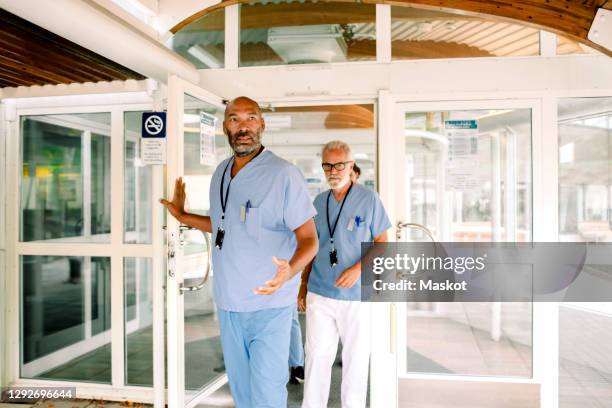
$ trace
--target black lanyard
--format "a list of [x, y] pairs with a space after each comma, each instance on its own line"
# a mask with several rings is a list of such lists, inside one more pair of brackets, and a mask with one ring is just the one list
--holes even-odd
[[[224, 217], [227, 204], [229, 198], [229, 194], [231, 183], [234, 178], [230, 176], [230, 180], [226, 189], [225, 196], [224, 198], [223, 188], [225, 177], [227, 170], [234, 160], [233, 156], [228, 162], [224, 170], [221, 181], [220, 186], [220, 196], [222, 211], [221, 217], [220, 228], [223, 229], [224, 221]], [[252, 158], [251, 158], [247, 164], [254, 159], [264, 150], [264, 146], [262, 145], [256, 155]]]
[[353, 184], [352, 182], [347, 192], [342, 201], [338, 215], [336, 219], [332, 228], [330, 224], [329, 209], [329, 203], [332, 192], [331, 190], [328, 192], [326, 209], [327, 223], [331, 243], [332, 251], [334, 250], [334, 241], [333, 237], [339, 220], [341, 215], [342, 210], [346, 200], [352, 188]]

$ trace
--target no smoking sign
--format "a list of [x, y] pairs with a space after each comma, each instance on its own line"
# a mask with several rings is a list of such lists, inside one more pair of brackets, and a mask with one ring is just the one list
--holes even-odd
[[140, 148], [140, 158], [144, 164], [165, 164], [166, 160], [166, 112], [145, 112], [142, 116], [142, 128]]

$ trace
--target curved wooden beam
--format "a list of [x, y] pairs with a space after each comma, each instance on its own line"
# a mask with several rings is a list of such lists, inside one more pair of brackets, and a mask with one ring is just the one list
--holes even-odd
[[[425, 10], [487, 18], [521, 24], [563, 35], [575, 41], [580, 42], [612, 57], [612, 51], [588, 40], [587, 35], [598, 8], [602, 7], [612, 10], [612, 1], [606, 0], [448, 0], [362, 0], [359, 4], [367, 3], [372, 4], [376, 3], [410, 7]], [[270, 18], [259, 19], [268, 28], [277, 20], [281, 21], [286, 25], [290, 25], [291, 14], [295, 13], [294, 4], [268, 4], [261, 7], [262, 11], [279, 8], [279, 13], [274, 12]], [[190, 24], [211, 13], [231, 5], [251, 2], [251, 0], [226, 0], [212, 7], [203, 10], [187, 18], [172, 28], [171, 32], [176, 33]], [[328, 10], [325, 15], [319, 15], [318, 21], [324, 21], [333, 15], [342, 14], [341, 21], [348, 19], [359, 19], [365, 17], [359, 13], [355, 14], [360, 7], [355, 7], [355, 1], [335, 1], [339, 13]], [[315, 9], [324, 2], [316, 3], [300, 3], [300, 11], [312, 15], [311, 8]], [[258, 24], [247, 19], [241, 21], [242, 27], [252, 28]]]

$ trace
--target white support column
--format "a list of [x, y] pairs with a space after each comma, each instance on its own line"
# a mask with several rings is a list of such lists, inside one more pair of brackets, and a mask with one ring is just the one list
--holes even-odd
[[491, 214], [492, 242], [498, 242], [502, 241], [501, 226], [502, 228], [501, 215], [501, 149], [500, 136], [498, 132], [493, 132], [490, 134], [491, 140], [491, 168], [492, 172], [491, 179]]
[[[370, 386], [371, 384], [370, 403], [371, 408], [391, 408], [397, 406], [397, 374], [395, 344], [397, 338], [392, 332], [397, 322], [392, 316], [390, 303], [372, 303], [372, 312]], [[398, 140], [403, 141], [403, 137], [398, 134], [403, 125], [397, 119], [398, 113], [394, 111], [394, 102], [389, 90], [380, 90], [378, 96], [377, 115], [378, 135], [378, 158], [386, 158], [378, 161], [378, 179], [379, 193], [394, 227], [401, 216], [403, 209], [397, 208], [396, 203], [401, 202], [401, 198], [397, 197], [397, 185], [403, 184], [403, 172], [396, 173], [393, 169], [404, 168], [398, 165], [403, 156], [397, 152], [404, 150], [398, 145]], [[389, 237], [390, 241], [395, 241], [395, 232], [394, 228], [389, 231]]]
[[91, 209], [92, 199], [92, 174], [91, 167], [92, 163], [91, 138], [91, 131], [88, 130], [83, 132], [81, 145], [82, 157], [82, 163], [81, 170], [83, 186], [83, 229], [82, 234], [86, 241], [91, 236], [92, 226], [91, 224], [92, 220], [92, 213]]
[[518, 193], [518, 181], [517, 172], [518, 174], [516, 151], [516, 133], [509, 128], [507, 131], [503, 132], [505, 144], [505, 172], [504, 195], [504, 212], [503, 216], [504, 222], [504, 241], [508, 242], [512, 242], [516, 241], [517, 235], [517, 217], [518, 207], [517, 203]]
[[226, 7], [225, 8], [225, 70], [238, 68], [239, 64], [240, 40], [240, 4], [236, 4]]
[[6, 263], [8, 272], [6, 278], [6, 296], [5, 300], [6, 314], [6, 331], [8, 335], [5, 341], [6, 357], [5, 383], [10, 384], [18, 378], [19, 374], [20, 354], [20, 325], [19, 316], [20, 304], [19, 285], [20, 273], [19, 256], [16, 251], [16, 247], [19, 237], [20, 212], [19, 207], [19, 183], [20, 145], [16, 107], [12, 104], [5, 104], [6, 163], [7, 177], [6, 191], [8, 192], [6, 205], [7, 223], [7, 256]]
[[[163, 229], [163, 219], [165, 208], [154, 200], [152, 204], [152, 244], [153, 248], [152, 273], [153, 321], [152, 325], [153, 337], [153, 378], [154, 408], [165, 408], [166, 404], [165, 361], [165, 335], [165, 306], [166, 262], [164, 246], [165, 231]], [[152, 196], [155, 198], [164, 196], [164, 165], [153, 165], [152, 170]], [[163, 110], [163, 98], [167, 88], [161, 88], [153, 96], [153, 111], [159, 111]]]
[[[533, 123], [532, 133], [533, 137], [533, 205], [534, 209], [533, 224], [533, 242], [558, 242], [558, 147], [557, 100], [553, 97], [543, 97], [541, 106], [532, 111]], [[547, 408], [559, 408], [559, 303], [538, 302], [533, 304], [533, 375], [535, 380], [541, 384], [541, 406]]]
[[125, 332], [124, 321], [124, 294], [123, 261], [120, 249], [123, 243], [124, 185], [124, 147], [123, 134], [124, 124], [123, 111], [114, 108], [111, 112], [111, 179], [118, 188], [113, 189], [111, 193], [111, 242], [113, 249], [111, 257], [111, 339], [112, 386], [119, 387], [124, 385], [125, 360], [124, 345]]
[[[92, 266], [91, 257], [87, 256], [82, 258], [83, 260], [81, 266], [81, 273], [83, 285], [84, 313], [84, 322], [85, 340], [86, 340], [92, 337]], [[98, 281], [98, 288], [105, 283], [102, 281]], [[103, 319], [103, 315], [98, 314], [98, 319]], [[98, 300], [99, 303], [105, 301], [99, 297]]]
[[376, 61], [379, 63], [390, 63], [392, 58], [392, 49], [391, 26], [391, 6], [384, 4], [376, 4]]
[[[6, 281], [8, 273], [6, 253], [6, 232], [7, 234], [5, 212], [7, 195], [5, 190], [7, 186], [6, 167], [6, 145], [7, 127], [5, 121], [5, 106], [0, 103], [0, 297], [3, 299], [9, 299], [6, 295]], [[5, 374], [7, 357], [5, 345], [5, 336], [0, 336], [0, 388], [7, 386], [5, 381], [6, 377]], [[0, 333], [9, 333], [5, 318], [6, 309], [6, 301], [0, 301]]]

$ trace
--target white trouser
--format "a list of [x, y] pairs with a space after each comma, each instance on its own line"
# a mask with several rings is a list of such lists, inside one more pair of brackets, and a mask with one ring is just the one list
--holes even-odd
[[342, 408], [365, 408], [366, 402], [370, 349], [370, 310], [368, 304], [357, 301], [338, 300], [325, 297], [309, 292], [307, 296], [306, 320], [305, 371], [304, 397], [302, 408], [327, 408], [330, 387], [332, 367], [337, 351], [338, 339], [342, 340], [342, 377], [341, 394]]

